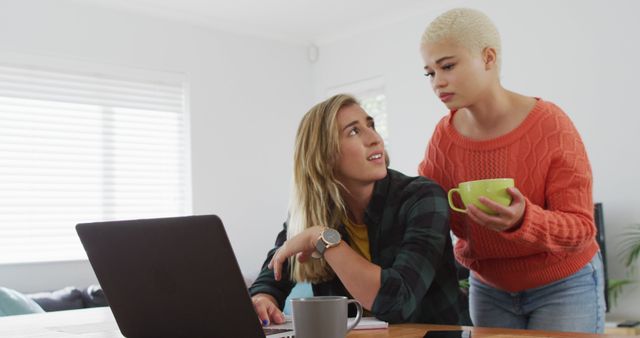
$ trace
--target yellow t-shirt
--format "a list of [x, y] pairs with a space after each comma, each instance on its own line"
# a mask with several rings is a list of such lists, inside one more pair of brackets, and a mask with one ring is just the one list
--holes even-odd
[[371, 262], [371, 257], [368, 236], [368, 230], [366, 225], [362, 224], [355, 224], [348, 219], [344, 220], [345, 228], [351, 240], [350, 246], [353, 249], [366, 259]]
[[[355, 224], [348, 219], [343, 222], [345, 224], [345, 228], [351, 240], [350, 246], [353, 249], [363, 257], [369, 261], [371, 261], [370, 249], [369, 245], [368, 234], [368, 230], [366, 225], [362, 224]], [[371, 312], [365, 308], [363, 316], [372, 316]]]

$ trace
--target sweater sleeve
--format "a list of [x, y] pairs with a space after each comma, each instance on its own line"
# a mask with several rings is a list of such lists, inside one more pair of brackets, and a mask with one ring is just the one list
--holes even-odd
[[428, 141], [424, 153], [423, 158], [419, 164], [417, 170], [419, 175], [427, 178], [432, 179], [434, 174], [434, 167], [432, 162], [435, 156], [434, 152], [436, 151], [435, 143], [442, 138], [441, 134], [443, 128], [444, 118], [438, 124], [435, 128], [433, 133], [431, 137]]
[[428, 147], [427, 150], [426, 150], [423, 158], [419, 164], [418, 167], [418, 175], [425, 177], [430, 178], [431, 173], [427, 170], [427, 163]]
[[517, 230], [511, 232], [507, 231], [500, 234], [508, 239], [520, 241], [527, 245], [554, 252], [565, 252], [578, 251], [593, 243], [597, 231], [593, 220], [592, 181], [591, 169], [584, 146], [577, 131], [569, 119], [564, 115], [559, 126], [560, 133], [556, 138], [560, 147], [550, 154], [552, 158], [546, 179], [545, 200], [546, 206], [537, 205], [527, 199], [522, 224]]
[[290, 278], [290, 272], [288, 260], [283, 263], [282, 270], [282, 278], [278, 281], [275, 280], [273, 271], [267, 267], [276, 251], [286, 240], [286, 222], [284, 228], [278, 235], [275, 243], [275, 247], [269, 251], [258, 276], [249, 289], [250, 296], [253, 296], [259, 293], [265, 293], [274, 297], [278, 303], [280, 309], [284, 309], [285, 301], [295, 284]]

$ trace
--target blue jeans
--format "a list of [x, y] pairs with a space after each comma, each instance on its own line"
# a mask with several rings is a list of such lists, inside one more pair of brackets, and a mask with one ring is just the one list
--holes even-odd
[[604, 318], [605, 308], [603, 266], [601, 255], [599, 251], [589, 263], [573, 275], [552, 283], [543, 286], [514, 293], [500, 290], [485, 284], [470, 275], [470, 313], [474, 325], [482, 327], [497, 327], [519, 329], [546, 330], [574, 332], [603, 333], [604, 327]]

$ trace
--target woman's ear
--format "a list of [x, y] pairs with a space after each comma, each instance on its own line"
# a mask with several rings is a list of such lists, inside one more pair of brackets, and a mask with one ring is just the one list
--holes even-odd
[[488, 70], [493, 68], [496, 67], [497, 63], [497, 54], [494, 48], [490, 47], [485, 47], [482, 52], [483, 60], [485, 64], [485, 69]]

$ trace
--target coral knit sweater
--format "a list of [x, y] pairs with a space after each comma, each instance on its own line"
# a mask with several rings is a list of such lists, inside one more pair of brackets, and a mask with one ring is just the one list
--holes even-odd
[[505, 135], [487, 141], [474, 141], [458, 133], [452, 123], [455, 111], [444, 117], [437, 126], [426, 150], [424, 159], [419, 166], [419, 173], [437, 182], [447, 191], [461, 182], [480, 179], [509, 177], [515, 179], [515, 185], [526, 198], [526, 207], [521, 226], [512, 231], [496, 232], [474, 223], [464, 214], [451, 211], [451, 229], [458, 238], [455, 248], [455, 254], [458, 261], [474, 272], [474, 276], [494, 287], [511, 292], [516, 292], [545, 285], [574, 274], [590, 261], [599, 248], [595, 239], [596, 230], [593, 219], [592, 178], [590, 166], [583, 143], [576, 129], [566, 114], [555, 104], [538, 99], [533, 109], [518, 127]]

